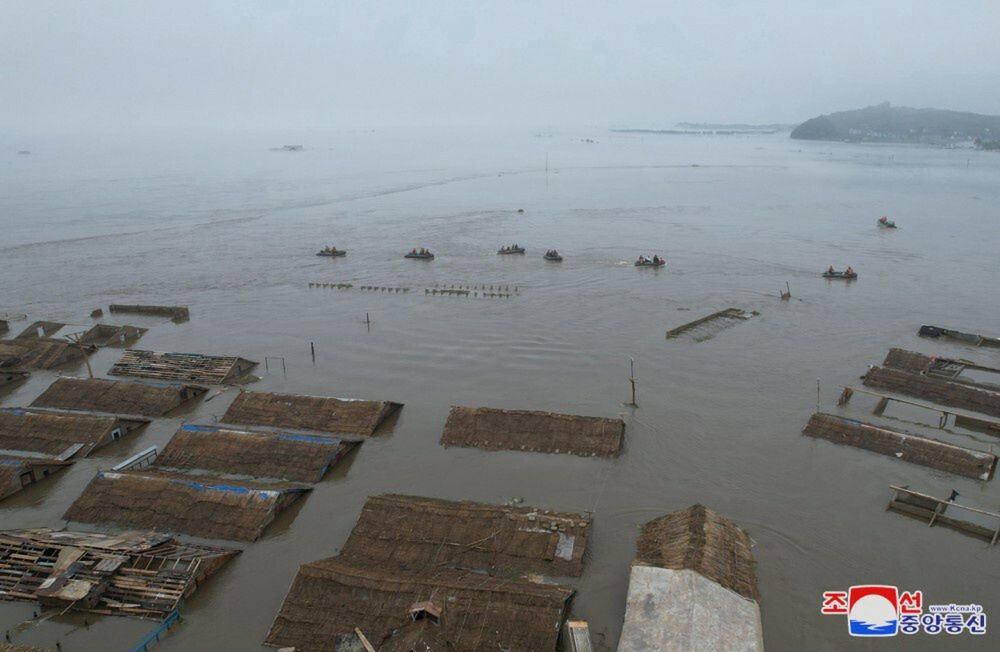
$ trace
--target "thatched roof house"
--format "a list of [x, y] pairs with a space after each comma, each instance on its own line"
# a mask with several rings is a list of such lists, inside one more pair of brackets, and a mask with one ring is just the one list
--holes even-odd
[[613, 457], [618, 455], [623, 442], [625, 425], [621, 419], [614, 419], [534, 411], [452, 406], [441, 439], [441, 445], [448, 446], [476, 447], [491, 450], [515, 450], [552, 453], [566, 453], [585, 456]]
[[128, 325], [95, 324], [79, 338], [80, 343], [84, 345], [104, 346], [123, 345], [139, 338], [149, 329]]
[[763, 650], [756, 577], [750, 537], [738, 526], [700, 504], [653, 520], [644, 525], [637, 544], [637, 554], [631, 572], [624, 624], [618, 647], [619, 652], [645, 652], [653, 650]]
[[230, 406], [223, 418], [225, 422], [246, 425], [255, 425], [294, 429], [303, 429], [323, 432], [356, 434], [369, 436], [374, 434], [381, 423], [394, 412], [401, 408], [401, 404], [385, 401], [373, 401], [316, 396], [271, 393], [244, 391], [239, 394]]
[[937, 377], [908, 372], [897, 369], [874, 366], [864, 375], [863, 384], [876, 389], [900, 393], [943, 405], [979, 412], [995, 417], [1000, 417], [1000, 392], [971, 384], [955, 382]]
[[39, 369], [50, 369], [63, 365], [75, 362], [82, 361], [85, 355], [81, 349], [63, 340], [28, 338], [26, 339], [0, 340], [0, 368]]
[[160, 620], [168, 614], [204, 580], [237, 554], [237, 550], [181, 543], [165, 535], [154, 533], [127, 532], [113, 535], [43, 529], [0, 531], [0, 557], [4, 564], [4, 573], [0, 574], [0, 599], [32, 600], [60, 610], [71, 609]]
[[112, 313], [126, 313], [168, 317], [177, 323], [189, 320], [189, 309], [185, 306], [169, 306], [147, 305], [123, 304], [111, 304], [108, 310]]
[[95, 378], [76, 378], [64, 377], [56, 380], [32, 403], [33, 407], [138, 415], [153, 417], [162, 416], [186, 402], [204, 395], [208, 390], [201, 386], [176, 383], [144, 383]]
[[246, 376], [258, 363], [240, 357], [207, 355], [192, 353], [169, 353], [141, 350], [127, 349], [108, 373], [114, 375], [152, 378], [158, 380], [199, 383], [218, 385], [236, 383]]
[[25, 328], [22, 332], [17, 335], [15, 339], [40, 339], [49, 338], [67, 325], [65, 323], [46, 321], [36, 321]]
[[451, 567], [483, 570], [502, 573], [537, 573], [552, 576], [580, 576], [591, 520], [590, 514], [552, 512], [523, 506], [512, 507], [389, 494], [371, 497], [366, 501], [360, 517], [341, 553], [341, 557], [372, 565], [413, 569]]
[[156, 459], [156, 467], [196, 470], [305, 482], [318, 482], [332, 466], [358, 442], [332, 437], [286, 433], [245, 431], [229, 428], [186, 424], [181, 427]]
[[997, 464], [997, 456], [991, 453], [957, 446], [944, 442], [826, 413], [816, 413], [811, 417], [802, 434], [838, 443], [858, 447], [898, 459], [940, 470], [977, 479], [990, 480]]
[[302, 565], [265, 640], [265, 644], [276, 647], [293, 646], [300, 652], [325, 651], [338, 648], [356, 637], [354, 630], [358, 627], [370, 641], [385, 640], [411, 620], [409, 610], [414, 603], [431, 599], [442, 608], [440, 624], [441, 634], [459, 652], [494, 652], [498, 650], [554, 650], [572, 591], [564, 587], [521, 580], [502, 579], [471, 572], [446, 569], [419, 571], [404, 571], [354, 564], [340, 556]]
[[46, 478], [53, 473], [71, 464], [73, 462], [41, 457], [24, 457], [0, 454], [0, 500], [20, 491], [24, 488]]
[[180, 533], [207, 538], [246, 541], [255, 541], [279, 513], [303, 494], [311, 490], [311, 486], [295, 483], [221, 479], [216, 476], [174, 472], [148, 468], [140, 471], [100, 472], [71, 506], [64, 516], [66, 520], [122, 527]]
[[95, 450], [121, 438], [146, 425], [150, 420], [137, 417], [131, 418], [112, 416], [103, 416], [13, 408], [0, 408], [0, 448], [9, 451], [25, 451], [65, 459], [76, 456], [85, 457]]

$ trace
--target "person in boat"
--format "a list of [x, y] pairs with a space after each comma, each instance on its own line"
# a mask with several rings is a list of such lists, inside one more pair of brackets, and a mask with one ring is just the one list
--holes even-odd
[[416, 254], [417, 252], [416, 248], [413, 248], [410, 253], [412, 254]]
[[835, 272], [834, 268], [832, 265], [828, 268], [827, 272], [829, 275], [833, 275]]
[[653, 264], [657, 265], [661, 263], [663, 261], [662, 260], [658, 255], [654, 255], [652, 260]]
[[646, 262], [646, 260], [644, 256], [640, 255], [639, 259], [638, 260], [639, 264], [645, 264]]
[[852, 267], [850, 266], [847, 267], [846, 274], [848, 276], [852, 276], [854, 273], [854, 271]]

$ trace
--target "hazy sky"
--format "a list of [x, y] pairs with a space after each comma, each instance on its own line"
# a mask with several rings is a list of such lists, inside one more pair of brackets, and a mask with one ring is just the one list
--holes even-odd
[[445, 124], [668, 126], [679, 120], [796, 122], [820, 113], [882, 102], [1000, 114], [1000, 0], [824, 0], [547, 2], [543, 0], [448, 1], [342, 0], [0, 0], [0, 131], [163, 126], [240, 127], [318, 127]]

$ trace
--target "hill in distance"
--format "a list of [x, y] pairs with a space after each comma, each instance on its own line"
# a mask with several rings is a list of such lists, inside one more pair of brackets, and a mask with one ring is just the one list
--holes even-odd
[[791, 139], [834, 141], [945, 144], [970, 141], [978, 143], [988, 143], [1000, 139], [1000, 116], [994, 116], [948, 110], [895, 107], [887, 102], [876, 106], [818, 116], [804, 122], [791, 132]]

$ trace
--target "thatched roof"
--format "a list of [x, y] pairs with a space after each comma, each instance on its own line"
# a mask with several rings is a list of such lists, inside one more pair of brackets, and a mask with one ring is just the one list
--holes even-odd
[[269, 426], [283, 428], [366, 435], [373, 435], [384, 419], [403, 406], [398, 403], [379, 401], [245, 391], [238, 395], [225, 414], [223, 421], [236, 424]]
[[387, 636], [378, 647], [378, 652], [452, 652], [456, 649], [447, 638], [442, 627], [428, 619], [420, 619], [407, 622]]
[[496, 578], [476, 573], [446, 569], [421, 572], [390, 570], [373, 566], [357, 566], [339, 556], [302, 565], [264, 642], [271, 646], [295, 646], [299, 652], [337, 650], [338, 640], [353, 639], [356, 626], [372, 641], [382, 640], [409, 621], [409, 609], [414, 603], [429, 600], [442, 607], [441, 634], [460, 652], [493, 652], [497, 650], [554, 651], [571, 590], [562, 586]]
[[66, 520], [130, 528], [182, 533], [206, 538], [255, 541], [278, 513], [312, 488], [304, 484], [221, 479], [216, 476], [176, 473], [149, 468], [140, 471], [100, 472], [63, 516]]
[[912, 373], [921, 373], [927, 371], [933, 359], [929, 356], [922, 354], [897, 348], [891, 348], [883, 362], [883, 366]]
[[182, 543], [162, 534], [130, 532], [111, 535], [40, 529], [0, 531], [0, 559], [4, 559], [4, 572], [0, 577], [0, 599], [36, 600], [48, 606], [160, 620], [171, 611], [205, 579], [237, 554], [237, 550]]
[[0, 449], [11, 451], [28, 451], [56, 457], [64, 457], [68, 449], [76, 445], [76, 450], [69, 455], [85, 457], [92, 451], [109, 443], [148, 423], [148, 419], [133, 418], [129, 419], [112, 416], [102, 416], [63, 412], [52, 412], [11, 408], [0, 408]]
[[907, 395], [944, 405], [979, 412], [995, 417], [1000, 417], [1000, 392], [990, 390], [965, 383], [954, 382], [931, 376], [917, 374], [890, 368], [874, 366], [864, 376], [863, 384], [873, 388]]
[[83, 359], [84, 353], [78, 348], [62, 340], [35, 338], [31, 339], [0, 340], [0, 367], [6, 367], [28, 369], [50, 369], [65, 364]]
[[552, 453], [567, 453], [585, 456], [613, 457], [618, 455], [623, 441], [625, 425], [623, 420], [546, 412], [452, 406], [441, 439], [441, 445], [473, 447], [495, 450], [517, 450]]
[[991, 478], [997, 463], [997, 457], [991, 453], [960, 447], [944, 442], [826, 413], [817, 413], [812, 416], [803, 433], [810, 436], [869, 450], [888, 456], [928, 467], [986, 481]]
[[692, 570], [726, 588], [752, 600], [759, 600], [751, 540], [748, 534], [734, 523], [701, 505], [696, 504], [686, 509], [673, 512], [644, 524], [637, 545], [637, 555], [634, 563], [676, 570]]
[[505, 573], [536, 573], [554, 576], [580, 576], [591, 520], [590, 514], [560, 513], [526, 507], [510, 507], [390, 494], [370, 497], [366, 502], [359, 519], [340, 555], [362, 563], [411, 569], [454, 567]]
[[47, 338], [51, 336], [67, 325], [65, 323], [46, 321], [36, 321], [25, 328], [22, 332], [17, 335], [15, 339], [30, 339]]
[[100, 346], [122, 345], [140, 337], [149, 329], [128, 325], [95, 324], [79, 338], [80, 344]]
[[30, 645], [13, 644], [0, 641], [0, 652], [51, 652], [51, 648], [46, 648]]
[[151, 315], [168, 317], [177, 322], [186, 321], [189, 319], [189, 309], [185, 306], [168, 306], [146, 305], [124, 304], [110, 304], [109, 311], [113, 313], [125, 313]]
[[238, 381], [247, 374], [258, 363], [234, 356], [219, 356], [190, 353], [168, 353], [143, 350], [127, 349], [109, 371], [111, 375], [143, 377], [167, 381], [215, 384], [228, 384]]
[[[34, 483], [47, 477], [52, 473], [73, 463], [69, 461], [64, 461], [47, 458], [23, 457], [4, 454], [0, 454], [0, 499], [18, 492], [28, 484]], [[29, 482], [25, 483], [25, 474], [29, 474]]]
[[332, 437], [270, 432], [255, 432], [219, 427], [192, 425], [188, 424], [181, 427], [156, 459], [156, 466], [183, 469], [196, 469], [223, 473], [306, 482], [320, 481], [323, 476], [356, 442]]
[[208, 390], [204, 387], [174, 383], [145, 383], [93, 378], [88, 379], [63, 377], [56, 380], [31, 405], [37, 407], [141, 415], [153, 417], [162, 416], [187, 401], [205, 394]]

